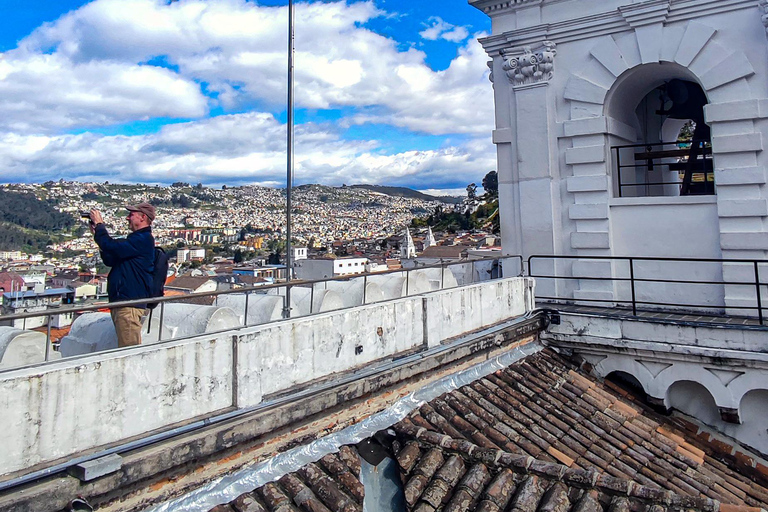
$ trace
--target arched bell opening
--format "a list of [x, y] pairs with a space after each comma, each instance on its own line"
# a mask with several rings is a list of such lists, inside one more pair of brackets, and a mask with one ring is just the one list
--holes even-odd
[[710, 129], [704, 119], [704, 107], [708, 101], [706, 94], [688, 70], [673, 64], [648, 64], [629, 71], [617, 81], [606, 102], [608, 115], [634, 129], [634, 140], [613, 135], [610, 142], [613, 159], [614, 191], [618, 197], [714, 195], [715, 191]]

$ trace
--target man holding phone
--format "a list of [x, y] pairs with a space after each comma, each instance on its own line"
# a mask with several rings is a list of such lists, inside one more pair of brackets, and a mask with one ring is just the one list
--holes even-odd
[[[124, 239], [115, 239], [109, 235], [100, 212], [94, 209], [89, 212], [90, 227], [104, 263], [111, 268], [108, 277], [107, 291], [110, 302], [133, 300], [152, 297], [155, 245], [151, 230], [151, 224], [156, 215], [155, 207], [146, 202], [135, 205], [126, 206], [128, 213], [126, 219], [131, 233]], [[111, 315], [118, 337], [118, 348], [140, 344], [142, 323], [147, 311], [145, 304], [139, 306], [112, 308]]]

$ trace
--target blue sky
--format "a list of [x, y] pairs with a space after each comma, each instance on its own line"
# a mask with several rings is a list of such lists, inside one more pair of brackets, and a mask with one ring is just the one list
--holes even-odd
[[[0, 0], [0, 165], [0, 182], [36, 182], [59, 178], [123, 182], [170, 183], [174, 181], [201, 181], [212, 186], [250, 183], [284, 187], [286, 110], [286, 1], [208, 0], [99, 0]], [[468, 182], [479, 182], [495, 165], [495, 153], [489, 137], [493, 124], [492, 91], [483, 50], [476, 41], [490, 30], [490, 19], [463, 0], [296, 2], [296, 98], [295, 183], [372, 183], [407, 186], [421, 190], [463, 190]]]

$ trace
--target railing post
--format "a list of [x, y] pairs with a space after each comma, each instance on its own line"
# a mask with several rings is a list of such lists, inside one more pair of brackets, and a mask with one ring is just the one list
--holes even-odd
[[617, 167], [618, 189], [618, 193], [619, 197], [622, 197], [622, 182], [621, 171], [620, 152], [619, 148], [615, 146], [616, 156]]
[[160, 313], [158, 331], [158, 342], [162, 341], [161, 340], [162, 334], [162, 329], [164, 313], [164, 306], [165, 302], [160, 302]]
[[247, 326], [248, 322], [248, 312], [249, 298], [250, 292], [246, 291], [245, 295], [244, 316], [243, 322], [243, 326]]
[[409, 282], [410, 270], [408, 269], [406, 269], [406, 296], [409, 296]]
[[757, 260], [753, 262], [754, 266], [754, 270], [756, 291], [757, 303], [758, 313], [758, 317], [760, 325], [763, 325], [763, 320], [762, 303], [760, 283], [759, 276], [759, 265]]
[[444, 287], [444, 276], [445, 266], [443, 262], [442, 258], [440, 258], [441, 271], [440, 282], [440, 289], [442, 290]]
[[313, 313], [314, 293], [315, 283], [311, 283], [310, 298], [310, 302], [309, 315], [312, 315]]
[[633, 315], [637, 315], [636, 303], [636, 299], [635, 284], [634, 277], [633, 258], [629, 258], [630, 270], [631, 297], [632, 301], [632, 311]]
[[287, 319], [290, 318], [290, 306], [289, 302], [291, 286], [290, 284], [286, 284], [286, 292], [284, 296], [283, 302], [284, 302], [283, 314], [283, 318]]
[[367, 280], [367, 274], [365, 274], [364, 277], [363, 287], [362, 298], [362, 305], [364, 305], [366, 304], [366, 300]]
[[51, 340], [51, 321], [52, 317], [49, 313], [47, 316], [47, 331], [45, 351], [45, 361], [49, 360]]

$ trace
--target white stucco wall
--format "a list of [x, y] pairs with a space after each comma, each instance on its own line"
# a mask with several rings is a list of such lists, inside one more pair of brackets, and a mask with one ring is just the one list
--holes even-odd
[[[659, 258], [703, 258], [718, 259], [722, 257], [718, 232], [710, 227], [718, 223], [716, 198], [712, 196], [689, 196], [682, 197], [614, 198], [610, 204], [613, 251], [616, 256], [640, 256]], [[668, 302], [683, 305], [698, 305], [711, 306], [706, 309], [692, 308], [693, 311], [721, 311], [724, 304], [724, 285], [660, 283], [638, 282], [635, 286], [636, 300], [651, 302]], [[659, 261], [634, 261], [634, 276], [638, 279], [662, 279], [718, 282], [722, 280], [722, 265], [718, 263]], [[630, 285], [626, 283], [616, 283], [615, 298], [622, 300], [631, 300]], [[629, 277], [628, 262], [617, 262], [614, 266], [614, 276]], [[640, 305], [645, 308], [659, 308], [660, 306]]]

